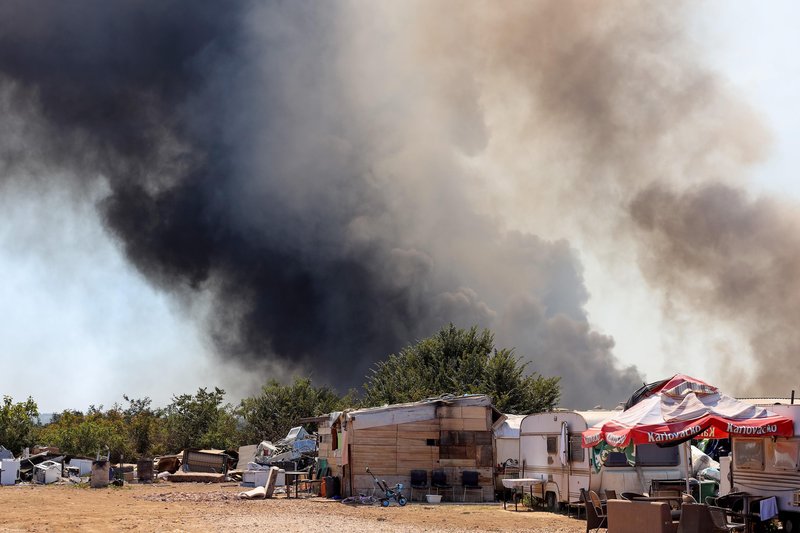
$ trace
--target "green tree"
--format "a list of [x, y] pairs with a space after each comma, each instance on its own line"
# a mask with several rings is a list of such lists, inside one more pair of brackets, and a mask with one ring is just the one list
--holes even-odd
[[207, 448], [226, 449], [238, 446], [239, 441], [237, 434], [237, 418], [231, 404], [223, 404], [225, 391], [216, 387], [212, 392], [200, 387], [195, 395], [187, 394], [173, 397], [173, 401], [165, 410], [165, 448], [173, 452], [189, 448]]
[[0, 407], [0, 443], [15, 454], [21, 453], [22, 449], [33, 445], [38, 422], [38, 406], [30, 396], [25, 402], [13, 403], [11, 396], [4, 396], [2, 407]]
[[123, 412], [116, 404], [109, 410], [104, 412], [102, 407], [90, 406], [85, 414], [79, 411], [71, 410], [66, 410], [54, 417], [53, 421], [41, 429], [38, 439], [40, 443], [59, 447], [63, 453], [93, 457], [99, 452], [104, 454], [107, 449], [113, 460], [117, 462], [122, 455], [129, 460], [135, 458], [136, 452], [129, 435]]
[[523, 362], [515, 356], [513, 350], [496, 350], [487, 362], [485, 372], [484, 390], [492, 397], [495, 407], [502, 412], [512, 414], [525, 414], [550, 410], [555, 407], [560, 397], [560, 377], [545, 378], [534, 372], [526, 375], [525, 371], [529, 363]]
[[559, 377], [545, 378], [535, 373], [526, 374], [528, 364], [521, 361], [512, 350], [495, 350], [493, 334], [488, 330], [478, 331], [477, 326], [465, 331], [450, 324], [434, 335], [402, 350], [399, 354], [393, 354], [373, 368], [365, 384], [365, 405], [377, 405], [417, 401], [447, 393], [458, 395], [480, 393], [490, 395], [497, 409], [509, 413], [530, 413], [554, 408], [560, 396]]
[[152, 409], [151, 404], [151, 399], [147, 397], [140, 399], [131, 399], [126, 395], [122, 397], [128, 402], [128, 406], [123, 412], [124, 419], [128, 434], [133, 448], [139, 457], [149, 457], [166, 453], [163, 409]]
[[353, 391], [342, 399], [329, 387], [314, 387], [310, 378], [297, 377], [291, 385], [282, 385], [275, 380], [268, 381], [259, 395], [242, 400], [241, 413], [245, 423], [243, 436], [248, 443], [266, 439], [274, 442], [284, 437], [293, 426], [297, 425], [299, 419], [332, 412], [356, 405]]

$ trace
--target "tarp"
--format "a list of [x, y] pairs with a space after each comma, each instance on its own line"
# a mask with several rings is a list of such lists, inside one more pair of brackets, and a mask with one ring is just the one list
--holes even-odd
[[592, 447], [604, 441], [615, 447], [625, 447], [631, 442], [638, 444], [654, 443], [664, 445], [673, 445], [695, 438], [725, 438], [731, 436], [793, 436], [793, 423], [791, 419], [778, 415], [764, 408], [740, 401], [722, 393], [715, 387], [689, 376], [679, 374], [656, 384], [641, 395], [638, 402], [610, 419], [583, 431], [582, 447]]
[[524, 419], [526, 415], [518, 415], [510, 414], [508, 415], [504, 415], [505, 418], [502, 423], [496, 426], [493, 431], [496, 438], [500, 438], [519, 439], [520, 435], [520, 428], [522, 420]]

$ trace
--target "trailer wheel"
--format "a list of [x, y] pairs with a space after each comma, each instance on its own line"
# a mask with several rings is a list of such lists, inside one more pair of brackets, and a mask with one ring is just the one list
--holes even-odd
[[545, 506], [548, 511], [552, 512], [556, 512], [558, 509], [558, 505], [555, 493], [553, 492], [547, 492], [545, 498]]
[[782, 517], [783, 527], [784, 531], [788, 533], [800, 533], [800, 517], [796, 514], [788, 514]]

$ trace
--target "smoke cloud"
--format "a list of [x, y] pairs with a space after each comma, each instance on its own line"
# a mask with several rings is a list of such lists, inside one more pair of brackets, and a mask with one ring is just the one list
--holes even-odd
[[[645, 379], [635, 367], [622, 368], [613, 353], [614, 339], [592, 329], [585, 308], [589, 296], [575, 243], [589, 242], [607, 253], [639, 258], [646, 279], [688, 307], [723, 314], [752, 333], [753, 349], [778, 360], [799, 344], [783, 324], [799, 306], [769, 304], [797, 259], [797, 242], [782, 238], [794, 227], [789, 211], [768, 200], [752, 202], [739, 189], [745, 167], [762, 156], [766, 137], [754, 115], [693, 59], [679, 7], [633, 2], [610, 5], [587, 2], [460, 2], [307, 4], [278, 2], [191, 3], [178, 0], [157, 3], [86, 1], [77, 6], [54, 1], [0, 4], [0, 106], [8, 127], [0, 140], [0, 170], [23, 168], [46, 186], [106, 190], [97, 207], [106, 226], [133, 265], [157, 287], [188, 303], [201, 298], [211, 303], [205, 326], [221, 358], [270, 373], [313, 372], [315, 380], [343, 388], [360, 385], [371, 364], [450, 323], [493, 328], [500, 346], [513, 346], [542, 375], [562, 375], [564, 405], [583, 407], [620, 402]], [[754, 326], [764, 315], [781, 342]]]

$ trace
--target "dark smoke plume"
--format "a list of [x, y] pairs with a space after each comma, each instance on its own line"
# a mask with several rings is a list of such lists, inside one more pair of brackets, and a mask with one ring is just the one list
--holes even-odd
[[[541, 374], [562, 376], [565, 403], [571, 406], [614, 405], [643, 381], [636, 368], [619, 369], [610, 338], [591, 329], [585, 307], [589, 297], [573, 239], [634, 257], [640, 242], [658, 256], [642, 264], [648, 280], [684, 293], [688, 285], [669, 278], [673, 249], [684, 249], [680, 228], [671, 231], [663, 206], [677, 213], [691, 196], [652, 185], [661, 182], [683, 187], [736, 173], [761, 155], [760, 129], [747, 128], [748, 135], [728, 135], [731, 124], [749, 123], [753, 117], [688, 56], [677, 7], [633, 2], [503, 2], [346, 3], [85, 1], [78, 4], [46, 1], [0, 4], [0, 78], [4, 121], [15, 126], [0, 141], [3, 169], [21, 167], [36, 175], [69, 174], [65, 187], [107, 187], [98, 210], [130, 261], [155, 285], [185, 301], [208, 298], [207, 328], [221, 357], [260, 369], [306, 372], [341, 389], [360, 384], [369, 365], [450, 322], [494, 328], [501, 346], [515, 346]], [[724, 252], [708, 261], [696, 261], [688, 248], [682, 266], [700, 278], [729, 259]]]

